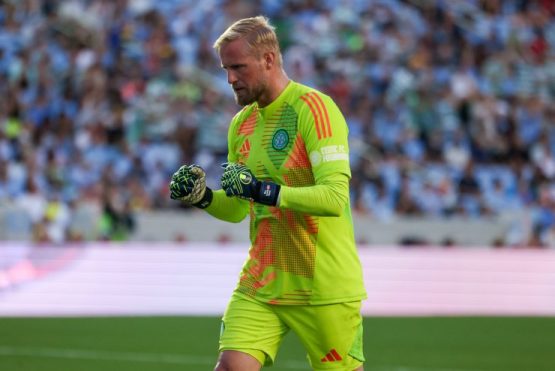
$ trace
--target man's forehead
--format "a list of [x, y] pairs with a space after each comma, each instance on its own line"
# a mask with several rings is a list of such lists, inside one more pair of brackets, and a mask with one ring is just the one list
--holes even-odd
[[227, 60], [241, 60], [253, 57], [249, 52], [249, 47], [244, 39], [237, 39], [224, 44], [220, 48], [219, 54], [222, 61]]

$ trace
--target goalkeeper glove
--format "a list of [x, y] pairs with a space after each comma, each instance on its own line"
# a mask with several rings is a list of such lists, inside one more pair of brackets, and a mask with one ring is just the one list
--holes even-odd
[[212, 192], [210, 188], [206, 187], [206, 176], [204, 171], [199, 165], [183, 165], [173, 175], [169, 186], [171, 199], [180, 200], [185, 204], [189, 206], [192, 205], [203, 209], [209, 206], [212, 200]]
[[280, 185], [267, 181], [259, 181], [245, 165], [236, 163], [225, 163], [221, 165], [225, 169], [221, 179], [222, 187], [228, 197], [234, 196], [270, 206], [276, 206], [280, 190]]

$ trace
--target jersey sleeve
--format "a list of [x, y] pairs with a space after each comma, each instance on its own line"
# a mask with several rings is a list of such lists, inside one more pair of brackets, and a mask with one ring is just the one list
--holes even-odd
[[293, 187], [281, 186], [279, 206], [285, 208], [307, 213], [314, 216], [337, 216], [343, 213], [349, 202], [349, 180], [351, 176], [348, 149], [348, 129], [344, 117], [334, 102], [328, 97], [315, 91], [311, 91], [299, 97], [304, 104], [299, 113], [299, 130], [303, 139], [310, 162], [315, 184], [309, 187]]
[[290, 209], [308, 214], [314, 216], [338, 216], [342, 214], [349, 202], [349, 180], [346, 174], [340, 173], [336, 173], [327, 175], [321, 179], [320, 184], [309, 187], [290, 187], [282, 186], [280, 193], [280, 198], [279, 207]]
[[223, 190], [218, 190], [213, 192], [213, 198], [211, 204], [204, 210], [209, 214], [220, 220], [234, 223], [238, 223], [245, 219], [249, 211], [249, 202], [235, 197], [227, 197]]
[[300, 97], [304, 104], [300, 111], [299, 120], [299, 126], [311, 164], [314, 177], [317, 184], [328, 175], [335, 173], [341, 173], [347, 175], [350, 179], [351, 175], [349, 160], [348, 129], [345, 119], [343, 115], [333, 100], [329, 97], [316, 91], [312, 91]]

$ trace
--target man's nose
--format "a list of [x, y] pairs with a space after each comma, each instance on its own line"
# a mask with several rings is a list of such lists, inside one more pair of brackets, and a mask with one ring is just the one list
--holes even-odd
[[227, 70], [227, 75], [228, 83], [231, 85], [233, 85], [237, 80], [236, 74], [232, 71]]

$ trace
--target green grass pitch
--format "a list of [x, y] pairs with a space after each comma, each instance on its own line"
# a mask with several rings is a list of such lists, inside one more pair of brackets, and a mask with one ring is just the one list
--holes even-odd
[[[217, 354], [217, 345], [220, 323], [216, 317], [101, 317], [97, 318], [0, 318], [0, 371], [163, 371], [212, 371]], [[367, 359], [365, 371], [555, 371], [555, 317], [370, 317], [365, 319], [364, 347]], [[288, 334], [274, 366], [268, 370], [280, 371], [309, 370], [302, 347], [294, 335]]]

